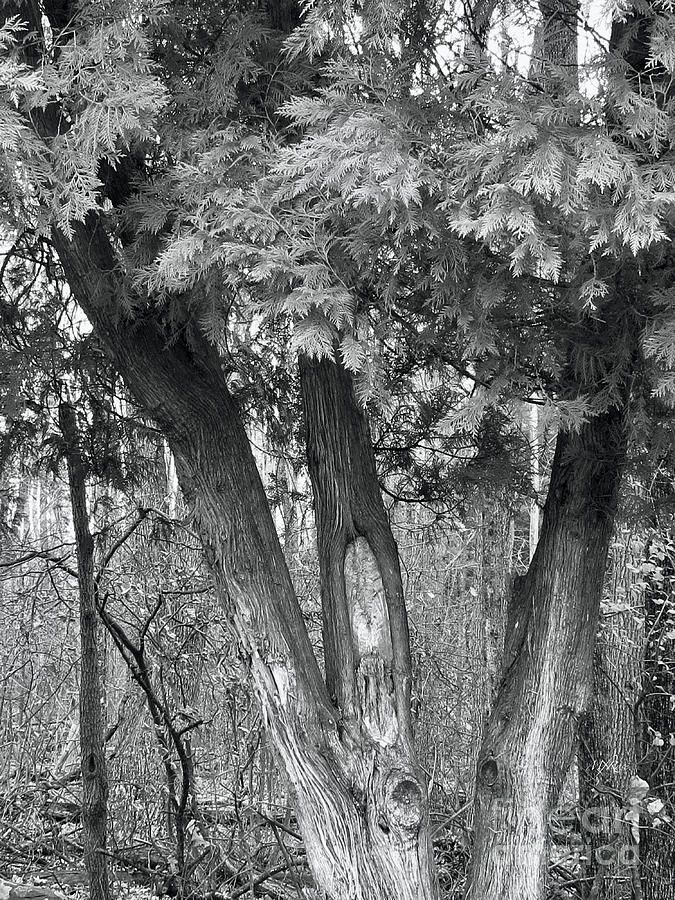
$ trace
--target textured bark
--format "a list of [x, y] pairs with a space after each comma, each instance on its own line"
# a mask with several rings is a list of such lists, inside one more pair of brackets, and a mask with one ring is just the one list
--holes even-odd
[[580, 817], [584, 863], [582, 867], [584, 895], [589, 900], [640, 900], [639, 852], [625, 817], [630, 780], [637, 774], [636, 743], [636, 715], [642, 660], [643, 620], [641, 591], [637, 586], [643, 544], [625, 535], [613, 543], [608, 588], [610, 602], [596, 641], [593, 670], [593, 696], [587, 712], [581, 720], [579, 758]]
[[63, 402], [59, 408], [59, 421], [65, 444], [76, 545], [80, 607], [80, 683], [79, 706], [82, 785], [82, 822], [85, 865], [88, 877], [91, 900], [107, 900], [110, 896], [106, 853], [108, 784], [102, 712], [102, 692], [99, 670], [98, 625], [95, 599], [94, 548], [89, 526], [86, 496], [85, 466], [81, 456], [74, 408]]
[[[394, 753], [387, 768], [376, 765], [375, 741], [365, 747], [360, 723], [340, 719], [318, 668], [237, 406], [229, 391], [218, 354], [198, 333], [167, 331], [153, 313], [129, 323], [122, 321], [117, 298], [127, 285], [117, 273], [113, 251], [101, 223], [93, 213], [83, 225], [76, 224], [71, 242], [55, 231], [53, 239], [72, 289], [107, 348], [126, 383], [147, 414], [158, 423], [173, 452], [182, 491], [191, 508], [224, 613], [248, 659], [254, 688], [261, 703], [264, 721], [297, 797], [297, 812], [316, 884], [333, 900], [419, 900], [436, 896], [427, 843], [418, 836], [425, 830], [424, 790], [414, 771], [396, 768]], [[401, 636], [392, 631], [392, 646], [400, 647]], [[406, 697], [404, 679], [394, 693]], [[352, 552], [358, 557], [361, 550], [357, 543]], [[384, 584], [390, 575], [381, 573]]]
[[[356, 740], [352, 753], [353, 789], [361, 799], [364, 843], [359, 852], [364, 856], [367, 847], [377, 848], [382, 857], [374, 864], [391, 869], [394, 883], [407, 883], [408, 896], [423, 898], [438, 896], [431, 858], [425, 779], [416, 761], [413, 747], [410, 707], [411, 667], [408, 627], [398, 552], [381, 496], [367, 417], [355, 398], [350, 374], [333, 361], [301, 358], [301, 377], [309, 469], [313, 487], [323, 607], [324, 649], [327, 685], [343, 723], [348, 723]], [[399, 806], [394, 828], [386, 807], [391, 802]]]
[[494, 709], [487, 725], [478, 761], [474, 858], [468, 895], [473, 900], [541, 900], [545, 893], [549, 846], [548, 815], [559, 794], [574, 748], [578, 719], [588, 699], [592, 683], [592, 658], [602, 586], [625, 447], [621, 412], [615, 408], [583, 425], [578, 432], [559, 435], [539, 543], [527, 575], [515, 583], [509, 603], [503, 678]]

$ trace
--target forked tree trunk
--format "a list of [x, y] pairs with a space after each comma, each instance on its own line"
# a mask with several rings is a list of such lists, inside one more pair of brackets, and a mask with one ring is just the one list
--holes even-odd
[[[633, 357], [632, 342], [638, 329], [629, 311], [623, 313], [621, 299], [635, 275], [626, 265], [602, 334], [594, 321], [579, 322], [579, 334], [570, 336], [570, 388], [583, 393], [599, 391], [600, 383], [585, 384], [583, 355], [597, 354], [596, 379], [601, 382], [602, 363], [607, 366], [607, 381], [613, 385], [615, 405], [581, 426], [578, 432], [559, 434], [539, 541], [526, 576], [515, 583], [509, 603], [503, 679], [484, 736], [477, 768], [474, 855], [468, 890], [468, 900], [544, 900], [546, 889], [550, 842], [548, 817], [562, 787], [575, 747], [578, 721], [592, 693], [592, 660], [604, 576], [626, 446], [624, 405]], [[531, 77], [540, 81], [554, 98], [578, 87], [577, 42], [578, 0], [540, 0], [539, 61], [533, 60]], [[564, 259], [567, 248], [564, 235], [561, 244]], [[573, 364], [579, 348], [582, 362]]]
[[[167, 333], [153, 313], [128, 324], [122, 321], [118, 298], [127, 285], [116, 274], [115, 257], [100, 220], [93, 213], [83, 225], [75, 224], [72, 242], [55, 231], [54, 240], [71, 288], [109, 350], [120, 373], [146, 413], [158, 423], [175, 456], [179, 481], [193, 514], [224, 611], [248, 659], [254, 688], [261, 704], [265, 724], [296, 794], [298, 815], [312, 871], [319, 888], [332, 900], [431, 900], [437, 896], [427, 837], [424, 786], [402, 751], [408, 738], [405, 677], [393, 692], [397, 705], [389, 711], [386, 697], [377, 693], [386, 678], [381, 669], [385, 654], [366, 662], [361, 683], [363, 708], [372, 709], [372, 727], [381, 736], [364, 741], [364, 728], [359, 718], [342, 718], [327, 690], [316, 662], [238, 409], [229, 391], [218, 354], [198, 333]], [[382, 590], [368, 590], [358, 576], [362, 556], [373, 587], [378, 583], [371, 553], [357, 541], [348, 562], [355, 606], [365, 622], [358, 635], [367, 636], [370, 621], [383, 613]], [[393, 715], [400, 715], [398, 743], [390, 744]], [[390, 724], [377, 718], [384, 709], [392, 713]], [[391, 636], [391, 647], [400, 648], [402, 635]], [[379, 573], [385, 583], [389, 572]]]
[[[355, 397], [350, 374], [338, 363], [301, 357], [300, 364], [309, 469], [313, 487], [323, 611], [324, 654], [328, 692], [357, 743], [351, 746], [353, 790], [363, 808], [360, 831], [367, 847], [379, 850], [377, 864], [390, 868], [401, 889], [403, 881], [411, 897], [434, 897], [437, 890], [431, 860], [432, 851], [427, 818], [426, 781], [415, 758], [410, 711], [411, 665], [408, 626], [398, 552], [380, 492], [368, 420]], [[387, 796], [395, 797], [407, 811], [396, 827], [392, 828], [386, 809]]]
[[75, 536], [79, 589], [80, 613], [80, 679], [79, 712], [82, 789], [82, 823], [85, 867], [87, 872], [91, 900], [107, 900], [110, 896], [106, 851], [108, 786], [102, 711], [102, 693], [99, 669], [98, 624], [95, 597], [94, 562], [94, 547], [88, 519], [85, 468], [79, 445], [79, 437], [74, 408], [66, 402], [59, 405], [59, 422], [65, 444]]
[[608, 588], [608, 609], [600, 628], [594, 652], [593, 693], [589, 708], [581, 721], [579, 755], [580, 820], [583, 852], [583, 896], [589, 900], [641, 900], [638, 847], [625, 816], [631, 780], [637, 773], [636, 744], [636, 713], [642, 664], [643, 622], [643, 595], [637, 584], [641, 577], [640, 566], [644, 545], [625, 534], [613, 543]]
[[579, 431], [558, 436], [540, 539], [527, 575], [515, 583], [509, 603], [503, 678], [485, 733], [478, 762], [474, 857], [468, 895], [473, 900], [543, 900], [549, 853], [548, 815], [560, 792], [574, 749], [578, 719], [588, 699], [592, 683], [592, 657], [602, 587], [625, 448], [625, 439], [621, 413], [616, 408], [585, 423]]

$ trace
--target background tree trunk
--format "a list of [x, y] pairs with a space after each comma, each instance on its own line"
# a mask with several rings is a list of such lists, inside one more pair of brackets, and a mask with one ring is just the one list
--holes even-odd
[[507, 598], [511, 579], [511, 563], [513, 552], [513, 539], [511, 531], [512, 512], [502, 498], [488, 496], [480, 498], [477, 516], [478, 523], [476, 543], [477, 591], [476, 600], [480, 607], [478, 618], [478, 624], [481, 631], [478, 642], [482, 670], [476, 698], [476, 720], [473, 733], [481, 736], [496, 698], [502, 671]]
[[86, 495], [86, 472], [79, 446], [79, 438], [74, 407], [64, 402], [59, 405], [59, 422], [65, 443], [76, 546], [80, 602], [80, 681], [79, 704], [82, 787], [82, 822], [85, 865], [89, 881], [91, 900], [108, 900], [110, 894], [106, 853], [108, 785], [102, 712], [102, 694], [99, 670], [98, 626], [95, 596], [94, 563], [94, 547], [89, 525]]
[[658, 824], [641, 829], [641, 865], [644, 900], [675, 900], [675, 699], [675, 664], [673, 650], [673, 623], [675, 619], [675, 547], [671, 538], [659, 545], [654, 541], [650, 547], [648, 585], [645, 593], [645, 651], [642, 701], [640, 709], [643, 754], [639, 767], [639, 774], [650, 786], [649, 794], [665, 804]]

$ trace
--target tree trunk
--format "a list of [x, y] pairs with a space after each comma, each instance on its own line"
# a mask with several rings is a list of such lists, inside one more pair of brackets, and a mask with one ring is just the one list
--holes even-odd
[[[476, 547], [476, 593], [478, 640], [478, 657], [481, 669], [476, 687], [474, 722], [473, 732], [479, 741], [496, 697], [502, 673], [506, 604], [511, 573], [512, 544], [511, 525], [512, 513], [504, 501], [496, 496], [484, 496], [476, 499], [478, 505]], [[477, 746], [472, 762], [475, 771], [479, 747]]]
[[[361, 799], [363, 818], [361, 829], [367, 842], [360, 849], [389, 845], [390, 865], [397, 881], [407, 880], [410, 897], [436, 897], [437, 886], [431, 862], [432, 852], [428, 823], [426, 782], [414, 754], [410, 708], [411, 666], [408, 626], [398, 552], [381, 495], [367, 417], [355, 398], [351, 377], [342, 366], [327, 359], [311, 360], [302, 356], [300, 364], [309, 469], [313, 487], [323, 610], [324, 652], [327, 688], [343, 722], [349, 723], [357, 740], [353, 753], [354, 789]], [[406, 808], [406, 826], [397, 834], [387, 825], [387, 796], [397, 796]]]
[[95, 594], [93, 538], [90, 533], [86, 497], [85, 467], [81, 455], [74, 407], [63, 401], [59, 407], [59, 421], [65, 444], [76, 545], [80, 606], [80, 686], [79, 705], [82, 784], [82, 822], [85, 865], [88, 877], [91, 900], [107, 900], [110, 896], [106, 853], [108, 784], [102, 711], [102, 694], [99, 667], [98, 627]]
[[[75, 223], [72, 242], [56, 231], [52, 236], [71, 287], [142, 408], [157, 422], [172, 448], [183, 493], [191, 508], [224, 612], [249, 663], [254, 688], [261, 704], [264, 721], [297, 796], [297, 812], [316, 885], [334, 900], [430, 900], [437, 895], [426, 834], [425, 792], [415, 770], [397, 764], [402, 758], [383, 721], [380, 737], [365, 744], [360, 722], [342, 718], [330, 698], [316, 662], [262, 486], [235, 401], [230, 394], [218, 354], [196, 331], [168, 332], [153, 312], [126, 324], [117, 301], [128, 286], [117, 273], [115, 257], [101, 221], [92, 213], [84, 224]], [[372, 674], [363, 669], [363, 699], [376, 717], [387, 698], [369, 693], [384, 681], [375, 661]], [[375, 584], [377, 572], [370, 553], [358, 540], [351, 549], [349, 569], [355, 576], [362, 556]], [[405, 719], [406, 681], [398, 677], [394, 693], [403, 717], [398, 725], [401, 742], [408, 741], [409, 726]], [[350, 574], [356, 610], [364, 590], [368, 601], [374, 601], [358, 578]], [[391, 633], [392, 646], [400, 647], [402, 635]], [[383, 582], [391, 573], [381, 572]]]
[[642, 737], [643, 756], [638, 773], [650, 786], [649, 794], [665, 804], [659, 822], [642, 829], [640, 850], [644, 900], [675, 900], [675, 665], [673, 649], [673, 623], [675, 619], [675, 548], [671, 537], [651, 544], [648, 584], [645, 594], [645, 625], [646, 637], [643, 679], [643, 698], [640, 711], [644, 730]]
[[585, 706], [592, 686], [592, 656], [607, 555], [625, 449], [624, 430], [620, 411], [616, 407], [581, 426], [578, 432], [559, 434], [539, 542], [527, 575], [516, 581], [509, 604], [503, 679], [486, 729], [478, 761], [474, 857], [468, 894], [472, 900], [540, 900], [545, 896], [549, 846], [548, 815], [558, 796], [573, 753], [578, 718]]
[[643, 545], [624, 534], [613, 545], [607, 612], [599, 631], [594, 652], [593, 695], [588, 711], [581, 719], [579, 758], [580, 818], [582, 832], [584, 896], [588, 900], [640, 900], [638, 849], [625, 816], [631, 779], [637, 774], [636, 743], [636, 712], [642, 662], [643, 618], [641, 610], [643, 599], [638, 586]]

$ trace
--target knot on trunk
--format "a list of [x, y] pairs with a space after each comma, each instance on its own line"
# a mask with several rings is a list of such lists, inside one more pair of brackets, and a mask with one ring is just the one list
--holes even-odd
[[499, 774], [498, 766], [494, 758], [489, 757], [480, 764], [478, 776], [481, 785], [490, 789], [493, 793], [497, 793]]
[[398, 774], [389, 780], [386, 789], [386, 810], [389, 823], [396, 828], [405, 831], [416, 831], [421, 824], [424, 816], [425, 800], [424, 792], [420, 784], [413, 776]]

